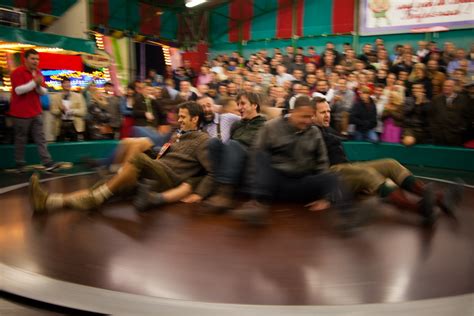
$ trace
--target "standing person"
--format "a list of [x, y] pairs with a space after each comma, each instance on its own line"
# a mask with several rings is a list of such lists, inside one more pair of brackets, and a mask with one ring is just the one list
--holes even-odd
[[184, 63], [183, 68], [185, 72], [185, 73], [189, 78], [192, 84], [195, 84], [197, 76], [197, 75], [193, 68], [192, 68], [190, 60], [184, 60]]
[[403, 107], [403, 134], [402, 143], [406, 146], [411, 146], [415, 144], [426, 143], [430, 140], [429, 127], [429, 123], [428, 121], [431, 104], [425, 93], [424, 85], [420, 83], [416, 83], [412, 85], [412, 97], [408, 97]]
[[457, 94], [454, 89], [455, 87], [455, 82], [449, 78], [443, 85], [443, 94], [436, 96], [432, 101], [432, 105], [430, 112], [429, 121], [434, 144], [436, 145], [461, 146], [463, 142], [470, 121], [473, 115], [473, 111], [469, 97], [463, 94]]
[[52, 115], [54, 115], [54, 135], [56, 140], [61, 141], [69, 140], [74, 141], [83, 140], [83, 134], [85, 131], [85, 117], [87, 113], [87, 109], [84, 98], [81, 94], [77, 93], [71, 91], [71, 83], [69, 78], [64, 78], [61, 83], [62, 88], [62, 92], [57, 94], [52, 97], [50, 110]]
[[376, 107], [374, 101], [370, 97], [370, 89], [366, 87], [361, 89], [360, 100], [355, 102], [351, 111], [350, 118], [350, 124], [355, 124], [354, 140], [359, 141], [368, 141], [374, 143], [378, 143], [379, 139], [375, 129], [377, 126], [377, 116]]
[[403, 103], [402, 99], [398, 93], [394, 91], [392, 91], [385, 105], [381, 117], [382, 122], [383, 120], [383, 130], [380, 138], [383, 142], [396, 143], [400, 143], [402, 133], [403, 119]]
[[88, 110], [89, 118], [87, 123], [87, 127], [89, 132], [89, 137], [96, 140], [103, 139], [110, 139], [113, 135], [113, 131], [110, 125], [111, 117], [107, 109], [108, 104], [104, 93], [94, 86], [89, 87], [90, 98], [90, 102], [88, 104]]
[[152, 86], [161, 86], [163, 83], [163, 76], [157, 73], [158, 72], [154, 69], [150, 69], [148, 73], [148, 77], [147, 78]]
[[122, 116], [120, 110], [120, 104], [121, 100], [120, 97], [115, 94], [114, 87], [113, 83], [109, 81], [105, 83], [104, 87], [105, 91], [105, 96], [108, 105], [106, 109], [109, 114], [111, 118], [110, 125], [113, 130], [114, 135], [114, 139], [119, 139], [119, 133], [121, 125], [122, 120]]
[[332, 111], [333, 111], [335, 119], [333, 125], [336, 130], [343, 135], [347, 135], [348, 133], [349, 118], [351, 109], [354, 102], [355, 97], [355, 93], [351, 90], [347, 88], [347, 81], [344, 77], [337, 80], [337, 86], [335, 90], [334, 96], [331, 102]]
[[122, 117], [123, 115], [123, 120], [122, 125], [120, 131], [120, 139], [131, 137], [132, 132], [132, 128], [134, 124], [133, 108], [135, 101], [135, 95], [137, 92], [137, 84], [134, 82], [128, 84], [125, 96], [122, 96], [120, 104], [120, 110]]
[[25, 156], [25, 145], [28, 139], [30, 129], [32, 137], [37, 146], [41, 161], [48, 171], [58, 167], [53, 161], [50, 154], [47, 149], [43, 128], [43, 122], [41, 114], [42, 110], [40, 100], [40, 95], [46, 94], [47, 90], [44, 86], [44, 79], [38, 67], [39, 63], [39, 53], [33, 49], [28, 49], [24, 55], [24, 66], [20, 66], [11, 73], [12, 91], [11, 101], [9, 114], [13, 117], [15, 136], [15, 159], [16, 167], [21, 170], [26, 166]]

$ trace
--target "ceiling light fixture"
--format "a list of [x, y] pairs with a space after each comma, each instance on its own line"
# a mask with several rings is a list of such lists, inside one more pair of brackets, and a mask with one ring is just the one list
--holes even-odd
[[206, 0], [186, 0], [186, 7], [191, 8], [199, 5], [206, 2]]

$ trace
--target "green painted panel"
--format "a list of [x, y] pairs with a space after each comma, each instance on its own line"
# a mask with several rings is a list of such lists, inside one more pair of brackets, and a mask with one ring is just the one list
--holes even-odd
[[161, 15], [160, 19], [161, 23], [160, 28], [160, 36], [167, 39], [172, 40], [177, 39], [178, 20], [176, 12], [166, 11]]
[[225, 54], [229, 55], [234, 51], [238, 51], [239, 49], [239, 44], [237, 43], [216, 43], [218, 44], [213, 44], [213, 45], [210, 49], [210, 57], [213, 58], [221, 54]]
[[48, 47], [57, 47], [73, 51], [91, 53], [95, 53], [95, 43], [92, 41], [68, 37], [22, 29], [8, 27], [0, 25], [0, 40], [14, 42], [29, 44]]
[[326, 34], [331, 34], [332, 30], [332, 24], [333, 0], [306, 0], [304, 3], [303, 30], [303, 35], [306, 36]]
[[127, 30], [137, 32], [139, 28], [140, 18], [139, 8], [139, 4], [137, 0], [109, 0], [109, 27], [113, 29], [123, 30]]
[[276, 31], [278, 0], [254, 0], [254, 4], [253, 8], [254, 16], [251, 23], [251, 39], [271, 39], [276, 37]]
[[364, 142], [344, 142], [344, 148], [348, 158], [352, 161], [361, 161], [386, 158], [392, 158], [397, 160], [403, 164], [439, 168], [461, 170], [474, 171], [474, 150], [460, 147], [451, 147], [427, 145], [417, 145], [409, 148], [399, 144], [382, 143], [378, 144], [372, 144]]
[[52, 15], [56, 16], [60, 16], [64, 14], [68, 9], [78, 1], [74, 0], [52, 0]]
[[[47, 148], [55, 161], [67, 161], [75, 163], [78, 163], [82, 157], [99, 158], [105, 157], [112, 152], [117, 145], [119, 141], [88, 141], [84, 142], [67, 142], [61, 143], [61, 142], [49, 144]], [[0, 148], [0, 155], [2, 158], [0, 161], [0, 168], [13, 168], [15, 164], [14, 159], [14, 145], [2, 145]], [[40, 161], [36, 145], [32, 144], [26, 145], [25, 157], [28, 164], [38, 164]]]
[[210, 18], [210, 32], [209, 37], [211, 45], [212, 46], [216, 44], [225, 43], [229, 42], [228, 32], [229, 28], [229, 7], [227, 3], [211, 11]]
[[[474, 171], [474, 150], [460, 147], [451, 147], [427, 145], [417, 145], [409, 148], [398, 144], [381, 143], [379, 144], [372, 144], [365, 142], [343, 142], [344, 148], [348, 157], [352, 161], [361, 161], [386, 158], [392, 158], [397, 160], [403, 164], [426, 167], [470, 171]], [[81, 157], [90, 156], [88, 157], [99, 158], [104, 157], [111, 153], [118, 143], [118, 141], [89, 141], [85, 142], [76, 142], [52, 143], [47, 146], [54, 160], [59, 161], [71, 161], [76, 163], [80, 161]], [[14, 145], [2, 145], [0, 148], [0, 156], [3, 157], [0, 161], [0, 168], [10, 168], [14, 166]], [[36, 145], [30, 144], [26, 146], [26, 157], [28, 164], [34, 164], [39, 162], [39, 157], [37, 151]]]
[[453, 42], [456, 46], [464, 49], [469, 50], [471, 46], [474, 41], [474, 28], [470, 28], [472, 29], [454, 30], [446, 32], [434, 33], [432, 37], [434, 41], [438, 42], [438, 46], [442, 49], [442, 43], [449, 41]]

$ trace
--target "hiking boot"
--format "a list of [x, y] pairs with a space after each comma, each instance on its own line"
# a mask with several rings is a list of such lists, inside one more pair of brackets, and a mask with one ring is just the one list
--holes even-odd
[[206, 200], [203, 204], [204, 208], [208, 211], [212, 213], [221, 213], [226, 211], [232, 208], [234, 204], [233, 198], [234, 192], [234, 186], [230, 184], [220, 184], [216, 191], [216, 193]]
[[46, 201], [48, 197], [48, 193], [43, 189], [41, 187], [38, 174], [34, 173], [31, 177], [29, 181], [29, 196], [30, 204], [33, 208], [34, 213], [41, 213], [46, 212]]

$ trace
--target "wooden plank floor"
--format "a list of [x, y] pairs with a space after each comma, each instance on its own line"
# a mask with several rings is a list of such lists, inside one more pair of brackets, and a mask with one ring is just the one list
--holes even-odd
[[[418, 217], [382, 205], [376, 211], [379, 215], [372, 223], [349, 238], [337, 234], [328, 224], [328, 212], [311, 213], [296, 205], [276, 204], [269, 225], [262, 228], [247, 227], [226, 216], [196, 216], [193, 211], [194, 206], [175, 204], [145, 213], [137, 213], [128, 202], [110, 203], [97, 212], [65, 211], [50, 215], [33, 215], [28, 203], [26, 187], [0, 195], [0, 235], [1, 263], [64, 281], [127, 293], [182, 300], [219, 303], [284, 305], [330, 305], [401, 302], [458, 295], [474, 292], [474, 191], [469, 188], [458, 214], [458, 222], [442, 216], [433, 230], [422, 229], [418, 224]], [[67, 192], [89, 186], [97, 180], [96, 174], [47, 181], [44, 186], [55, 192]]]

